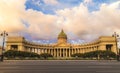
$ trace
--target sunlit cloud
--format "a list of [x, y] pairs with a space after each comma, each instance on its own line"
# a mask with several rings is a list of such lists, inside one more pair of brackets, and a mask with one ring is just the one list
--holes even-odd
[[[55, 14], [45, 14], [44, 12], [32, 9], [33, 8], [26, 9], [26, 0], [19, 0], [21, 1], [15, 0], [0, 0], [0, 31], [6, 30], [9, 34], [14, 33], [14, 34], [18, 34], [24, 36], [28, 39], [39, 40], [44, 40], [48, 39], [52, 40], [53, 39], [57, 39], [57, 37], [62, 28], [68, 35], [68, 39], [73, 39], [72, 42], [76, 42], [74, 41], [78, 39], [83, 40], [92, 40], [96, 39], [100, 36], [108, 35], [111, 36], [113, 32], [117, 32], [120, 33], [120, 21], [119, 23], [120, 15], [120, 0], [110, 3], [111, 4], [103, 3], [99, 6], [99, 10], [97, 10], [89, 11], [89, 7], [84, 4], [85, 3], [90, 3], [94, 1], [90, 0], [85, 0], [78, 5], [71, 7], [66, 7], [61, 9], [57, 9], [53, 12], [55, 12]], [[43, 1], [47, 4], [52, 4], [58, 6], [55, 4], [59, 4], [59, 0], [45, 0]], [[40, 2], [38, 2], [38, 4], [39, 6]], [[78, 40], [77, 42], [79, 42]]]

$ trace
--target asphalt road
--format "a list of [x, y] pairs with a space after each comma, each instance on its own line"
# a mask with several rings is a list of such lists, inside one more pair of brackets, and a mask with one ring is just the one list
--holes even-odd
[[43, 60], [43, 61], [38, 60], [24, 61], [17, 61], [11, 60], [13, 61], [8, 61], [0, 62], [0, 73], [120, 73], [120, 62], [114, 61], [64, 61], [66, 60], [62, 61], [47, 61]]

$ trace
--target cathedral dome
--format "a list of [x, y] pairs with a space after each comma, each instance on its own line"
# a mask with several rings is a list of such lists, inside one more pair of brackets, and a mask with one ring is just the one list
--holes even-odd
[[63, 30], [62, 29], [59, 35], [58, 34], [58, 39], [63, 38], [63, 39], [67, 39], [67, 35], [65, 34]]

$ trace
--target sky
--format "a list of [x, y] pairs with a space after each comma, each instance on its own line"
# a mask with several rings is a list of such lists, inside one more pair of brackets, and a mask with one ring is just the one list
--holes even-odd
[[0, 30], [1, 34], [4, 30], [7, 32], [8, 32], [9, 36], [23, 36], [28, 40], [36, 42], [45, 43], [52, 43], [57, 41], [57, 37], [61, 30], [62, 28], [68, 37], [68, 41], [72, 43], [82, 43], [85, 41], [89, 41], [96, 40], [98, 37], [103, 36], [110, 36], [115, 32], [117, 32], [117, 34], [120, 34], [120, 0], [0, 0]]

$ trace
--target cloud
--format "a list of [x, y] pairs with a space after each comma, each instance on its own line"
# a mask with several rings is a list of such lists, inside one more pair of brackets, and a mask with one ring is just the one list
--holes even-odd
[[84, 0], [84, 3], [88, 4], [93, 2], [91, 1], [93, 0]]
[[[113, 32], [116, 31], [119, 33], [120, 33], [120, 21], [119, 23], [120, 15], [120, 1], [115, 2], [110, 4], [103, 4], [101, 5], [99, 10], [90, 12], [87, 6], [84, 5], [84, 3], [82, 3], [78, 6], [73, 7], [71, 8], [67, 8], [59, 10], [56, 11], [56, 14], [53, 15], [49, 14], [44, 14], [43, 12], [34, 10], [32, 9], [24, 9], [26, 8], [25, 6], [26, 0], [19, 0], [21, 1], [15, 0], [0, 0], [0, 31], [1, 31], [5, 30], [9, 32], [13, 32], [17, 33], [19, 32], [21, 33], [28, 38], [29, 37], [36, 40], [45, 39], [56, 39], [58, 34], [63, 27], [64, 30], [67, 34], [69, 39], [79, 39], [88, 40], [95, 39], [99, 36], [106, 35], [112, 35]], [[86, 1], [84, 2], [88, 2], [90, 1]], [[52, 0], [48, 0], [50, 1]]]
[[[54, 32], [57, 30], [57, 26], [55, 24], [56, 19], [57, 21], [57, 17], [52, 15], [46, 15], [41, 12], [35, 11], [31, 9], [30, 9], [26, 11], [26, 16], [24, 16], [24, 20], [25, 20], [31, 25], [27, 28], [28, 30], [28, 31], [35, 40], [36, 38], [39, 39], [44, 39], [53, 38], [53, 36], [55, 36], [56, 33]], [[51, 34], [52, 36], [50, 36]]]
[[7, 31], [12, 32], [10, 31], [15, 31], [24, 30], [25, 29], [24, 26], [20, 20], [21, 20], [21, 15], [24, 15], [24, 7], [26, 6], [22, 5], [25, 3], [25, 0], [20, 1], [12, 0], [7, 1], [9, 0], [1, 0], [0, 3], [0, 31], [6, 30]]
[[44, 1], [46, 4], [55, 5], [60, 3], [56, 0], [44, 0]]
[[[65, 30], [70, 31], [78, 36], [78, 38], [85, 39], [83, 40], [87, 39], [88, 40], [97, 38], [98, 36], [107, 35], [112, 35], [113, 32], [116, 31], [120, 33], [120, 29], [119, 31], [120, 26], [119, 23], [120, 25], [119, 19], [120, 19], [119, 15], [120, 17], [120, 10], [118, 9], [119, 7], [120, 1], [110, 4], [103, 4], [100, 6], [100, 10], [91, 12], [88, 11], [88, 8], [81, 3], [80, 6], [71, 8], [67, 8], [63, 10], [58, 10], [57, 12], [58, 16], [60, 16], [62, 20], [58, 22], [62, 22], [59, 24], [63, 24], [61, 23], [65, 24], [63, 25], [64, 29], [67, 29]], [[71, 38], [73, 38], [73, 35], [71, 35]]]
[[[25, 10], [25, 4], [26, 0], [19, 1], [13, 0], [8, 0], [10, 1], [5, 0], [1, 0], [0, 3], [1, 7], [0, 5], [0, 31], [2, 32], [4, 30], [9, 31], [7, 32], [11, 34], [8, 35], [18, 35], [16, 34], [21, 35], [25, 35], [23, 36], [27, 35], [27, 37], [30, 37], [36, 39], [44, 39], [53, 38], [53, 36], [58, 36], [56, 34], [56, 33], [53, 32], [57, 31], [57, 27], [54, 22], [55, 22], [57, 18], [55, 17], [57, 16], [41, 13], [43, 12], [36, 11], [31, 9]], [[50, 36], [51, 34], [52, 36]]]

